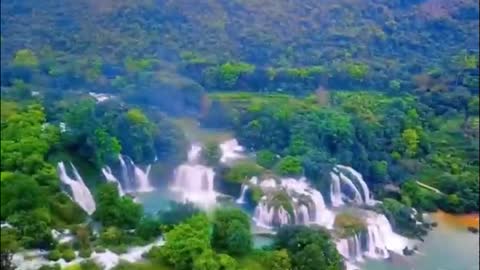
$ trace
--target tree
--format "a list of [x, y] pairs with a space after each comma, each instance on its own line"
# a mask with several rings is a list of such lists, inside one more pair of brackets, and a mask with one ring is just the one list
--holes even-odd
[[117, 187], [114, 183], [107, 183], [102, 185], [98, 188], [96, 202], [97, 200], [97, 206], [94, 214], [94, 218], [99, 221], [105, 226], [116, 226], [125, 229], [131, 229], [136, 228], [143, 214], [143, 209], [142, 205], [136, 203], [129, 197], [119, 197]]
[[275, 168], [275, 171], [279, 174], [285, 176], [296, 176], [301, 175], [303, 170], [302, 167], [301, 161], [298, 157], [290, 156], [286, 156], [279, 161]]
[[14, 66], [28, 68], [36, 68], [38, 65], [38, 60], [36, 56], [31, 50], [27, 49], [22, 49], [17, 51], [13, 60], [13, 62]]
[[225, 176], [225, 180], [236, 183], [243, 183], [247, 181], [252, 177], [255, 176], [259, 176], [262, 172], [263, 174], [263, 169], [259, 166], [253, 162], [247, 161], [243, 161], [233, 165], [232, 167], [228, 168], [228, 169]]
[[[45, 205], [45, 196], [36, 182], [27, 176], [20, 174], [12, 174], [7, 178], [5, 174], [2, 173], [3, 178], [1, 184], [1, 216], [3, 221], [8, 217], [20, 211], [30, 211]], [[29, 194], [29, 196], [25, 196], [25, 194]]]
[[275, 164], [277, 160], [277, 159], [276, 155], [272, 152], [268, 150], [261, 150], [256, 153], [256, 160], [259, 165], [263, 167], [268, 169], [272, 168]]
[[1, 228], [0, 259], [0, 263], [1, 269], [9, 270], [13, 270], [14, 268], [11, 261], [14, 253], [18, 249], [19, 245], [17, 241], [17, 234], [15, 229], [7, 228]]
[[93, 141], [96, 164], [101, 166], [114, 159], [117, 158], [121, 151], [121, 146], [119, 142], [116, 138], [109, 135], [105, 129], [97, 128], [94, 133], [94, 143]]
[[202, 150], [201, 155], [204, 162], [209, 166], [215, 166], [217, 165], [219, 161], [221, 156], [221, 152], [219, 147], [216, 142], [210, 141], [212, 142], [207, 142]]
[[224, 252], [230, 255], [245, 255], [251, 250], [252, 246], [250, 223], [248, 215], [239, 209], [233, 208], [223, 208], [215, 211], [214, 216], [212, 236], [212, 246], [218, 251]]
[[160, 235], [161, 231], [160, 232], [161, 223], [160, 221], [154, 218], [149, 216], [144, 216], [140, 221], [136, 229], [136, 232], [138, 236], [145, 240], [151, 240], [151, 239]]
[[330, 238], [330, 236], [328, 232], [318, 228], [312, 228], [300, 226], [285, 226], [280, 228], [275, 238], [273, 247], [276, 249], [286, 249], [291, 259], [293, 269], [297, 269], [314, 270], [321, 266], [325, 269], [332, 270], [338, 270], [343, 269], [343, 265], [342, 260]]
[[405, 152], [408, 156], [412, 157], [416, 155], [418, 150], [418, 148], [420, 141], [419, 136], [416, 130], [414, 129], [407, 129], [402, 132], [402, 139], [406, 149]]
[[210, 249], [207, 249], [201, 254], [197, 257], [194, 260], [193, 266], [193, 270], [219, 270], [220, 268], [219, 261], [218, 263], [217, 257], [214, 251]]
[[275, 250], [268, 253], [264, 260], [264, 264], [267, 270], [291, 270], [292, 268], [291, 261], [289, 256], [287, 250], [283, 249], [279, 250]]
[[[208, 220], [205, 215], [199, 214], [186, 221], [185, 223], [180, 224], [165, 234], [165, 245], [160, 248], [151, 249], [150, 256], [155, 259], [159, 259], [175, 267], [175, 269], [182, 270], [188, 270], [193, 269], [195, 259], [197, 258], [206, 251], [210, 250], [210, 241], [209, 232], [210, 228]], [[198, 264], [203, 265], [203, 263], [199, 263]]]

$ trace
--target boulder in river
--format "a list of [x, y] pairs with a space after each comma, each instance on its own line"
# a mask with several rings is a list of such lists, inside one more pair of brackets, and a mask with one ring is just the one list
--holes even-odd
[[478, 233], [479, 229], [474, 227], [470, 227], [466, 228], [469, 229], [467, 230], [475, 234]]
[[414, 249], [410, 249], [406, 246], [402, 251], [405, 256], [410, 256], [414, 254]]

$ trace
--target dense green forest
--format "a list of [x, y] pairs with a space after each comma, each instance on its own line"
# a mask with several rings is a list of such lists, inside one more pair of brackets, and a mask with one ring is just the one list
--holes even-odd
[[[121, 254], [130, 246], [148, 244], [163, 235], [166, 244], [149, 250], [146, 263], [120, 263], [115, 269], [275, 270], [312, 269], [338, 270], [345, 267], [329, 233], [318, 227], [285, 226], [278, 231], [271, 247], [254, 249], [249, 215], [236, 208], [220, 208], [209, 214], [191, 204], [172, 203], [168, 211], [150, 215], [129, 196], [119, 196], [115, 186], [104, 181], [100, 170], [106, 165], [117, 166], [119, 154], [128, 155], [136, 164], [147, 165], [156, 161], [154, 186], [166, 185], [159, 180], [168, 175], [187, 158], [188, 134], [174, 121], [178, 117], [194, 118], [204, 128], [228, 130], [256, 159], [226, 168], [219, 165], [219, 150], [212, 144], [201, 154], [204, 162], [220, 171], [219, 176], [226, 185], [239, 185], [254, 175], [306, 176], [320, 192], [329, 190], [329, 173], [335, 164], [347, 164], [360, 172], [382, 205], [374, 210], [384, 213], [402, 235], [419, 236], [408, 215], [412, 207], [420, 212], [479, 213], [479, 5], [474, 0], [303, 0], [210, 0], [200, 1], [170, 0], [91, 0], [63, 1], [3, 0], [1, 6], [1, 209], [2, 232], [1, 251], [2, 269], [14, 269], [11, 263], [13, 253], [28, 249], [48, 249], [48, 259], [71, 261], [77, 256], [88, 258], [93, 252], [108, 249]], [[64, 193], [55, 167], [59, 161], [72, 161], [79, 168], [97, 203], [96, 212], [90, 217]], [[72, 245], [59, 243], [51, 234], [52, 229], [69, 229], [77, 239]], [[73, 270], [100, 268], [91, 261], [84, 261]], [[89, 92], [108, 94], [108, 100], [99, 103]], [[262, 195], [260, 190], [253, 189], [251, 199], [257, 203]], [[437, 188], [439, 193], [421, 187], [418, 182]]]

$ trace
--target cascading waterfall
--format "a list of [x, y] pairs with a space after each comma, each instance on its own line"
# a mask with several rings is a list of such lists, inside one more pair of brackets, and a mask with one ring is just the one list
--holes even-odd
[[282, 207], [273, 207], [271, 204], [275, 205], [274, 200], [270, 195], [263, 196], [255, 211], [254, 220], [258, 226], [270, 228], [287, 224], [291, 221], [298, 224], [317, 224], [329, 228], [333, 227], [335, 216], [326, 206], [322, 195], [319, 191], [311, 188], [305, 178], [298, 179], [290, 178], [285, 178], [280, 180], [280, 185], [273, 179], [267, 179], [260, 182], [259, 186], [265, 194], [272, 194], [278, 191], [286, 192], [291, 199], [293, 213], [290, 213]]
[[198, 145], [192, 145], [188, 155], [189, 161], [176, 168], [174, 175], [174, 181], [171, 189], [182, 193], [183, 199], [185, 201], [189, 201], [205, 207], [209, 207], [216, 203], [216, 197], [217, 195], [214, 189], [214, 178], [215, 174], [213, 169], [199, 164], [194, 164], [197, 162], [201, 149]]
[[[333, 207], [337, 207], [341, 206], [345, 203], [343, 198], [348, 198], [352, 200], [354, 204], [361, 205], [374, 205], [375, 202], [371, 196], [370, 191], [368, 186], [364, 180], [361, 174], [352, 168], [347, 166], [341, 165], [336, 165], [333, 170], [330, 174], [331, 179], [330, 192], [330, 196], [331, 202]], [[342, 189], [343, 188], [347, 188], [348, 194]], [[353, 177], [351, 178], [344, 173], [346, 172]], [[355, 184], [355, 182], [359, 184], [360, 190]], [[353, 198], [348, 195], [352, 195], [353, 192]]]
[[330, 172], [330, 176], [332, 181], [330, 188], [330, 194], [331, 202], [333, 207], [339, 207], [343, 205], [344, 203], [342, 198], [341, 187], [340, 179], [338, 175], [332, 172]]
[[[154, 190], [150, 183], [149, 178], [149, 174], [151, 165], [148, 166], [145, 172], [137, 166], [135, 164], [128, 156], [126, 161], [121, 154], [119, 155], [119, 159], [122, 170], [122, 176], [125, 187], [124, 189], [131, 191], [138, 192], [148, 192]], [[128, 169], [132, 168], [133, 172]]]
[[332, 228], [333, 226], [335, 216], [326, 206], [322, 195], [319, 191], [309, 186], [309, 185], [305, 178], [300, 178], [299, 180], [291, 178], [286, 178], [281, 180], [281, 185], [285, 188], [287, 192], [290, 196], [294, 196], [296, 194], [301, 194], [305, 196], [310, 198], [312, 202], [312, 206], [309, 210], [309, 223], [314, 223], [323, 226], [327, 228]]
[[110, 167], [108, 165], [101, 169], [101, 170], [107, 181], [115, 183], [117, 186], [118, 191], [120, 196], [123, 196], [125, 193], [122, 188], [121, 184], [118, 180], [113, 174]]
[[364, 203], [368, 205], [372, 205], [375, 203], [374, 202], [370, 195], [370, 191], [368, 186], [364, 180], [362, 175], [357, 171], [350, 167], [342, 165], [337, 165], [338, 168], [343, 169], [347, 171], [358, 181], [361, 186], [364, 195], [363, 200], [364, 198]]
[[[403, 249], [409, 245], [409, 241], [408, 239], [393, 232], [392, 228], [388, 220], [384, 215], [372, 212], [368, 212], [366, 220], [367, 226], [367, 231], [361, 233], [348, 238], [340, 239], [336, 241], [336, 248], [341, 255], [351, 263], [363, 261], [363, 255], [373, 259], [386, 259], [390, 257], [390, 252], [394, 252], [398, 254], [403, 254]], [[362, 247], [361, 237], [363, 235], [366, 242]]]
[[296, 224], [307, 224], [309, 223], [311, 219], [309, 213], [308, 207], [302, 204], [296, 210]]
[[272, 229], [275, 227], [279, 227], [283, 225], [289, 224], [290, 219], [289, 214], [282, 206], [276, 207], [272, 206], [267, 203], [267, 198], [268, 197], [264, 196], [259, 203], [255, 209], [253, 219], [256, 225], [260, 227], [268, 229]]
[[241, 192], [240, 196], [236, 201], [236, 203], [240, 204], [244, 204], [245, 202], [245, 197], [246, 193], [249, 188], [249, 186], [245, 184], [242, 184], [241, 188]]
[[82, 209], [90, 215], [96, 210], [96, 205], [92, 195], [90, 191], [84, 182], [74, 165], [71, 162], [70, 164], [74, 173], [75, 180], [68, 176], [65, 166], [63, 162], [59, 162], [57, 167], [58, 167], [59, 178], [65, 185], [69, 186], [73, 197], [72, 198]]
[[379, 256], [383, 256], [383, 258], [388, 258], [388, 250], [399, 254], [403, 254], [403, 249], [409, 245], [409, 240], [406, 238], [394, 232], [390, 223], [386, 217], [382, 214], [373, 214], [366, 218], [368, 232], [369, 230], [367, 243], [368, 249], [368, 254], [373, 256], [373, 252]]
[[341, 175], [339, 175], [342, 182], [346, 184], [354, 194], [353, 202], [359, 205], [361, 205], [365, 202], [363, 200], [360, 192], [354, 184], [353, 181], [342, 173], [339, 174]]
[[222, 155], [221, 154], [220, 162], [225, 163], [238, 159], [242, 158], [245, 156], [241, 153], [244, 151], [244, 148], [237, 143], [239, 142], [235, 139], [231, 139], [224, 142], [219, 145]]

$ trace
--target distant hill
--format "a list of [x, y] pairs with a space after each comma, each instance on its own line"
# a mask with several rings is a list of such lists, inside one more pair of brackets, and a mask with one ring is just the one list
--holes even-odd
[[[100, 58], [104, 67], [108, 67], [104, 74], [114, 78], [128, 59], [152, 59], [196, 81], [206, 88], [280, 89], [314, 89], [322, 84], [330, 88], [423, 89], [446, 90], [466, 80], [453, 77], [461, 72], [453, 67], [459, 55], [477, 55], [479, 47], [479, 9], [477, 0], [219, 0], [62, 0], [1, 0], [2, 67], [8, 65], [12, 60], [16, 51], [27, 48], [44, 58], [49, 55], [68, 63], [75, 61], [95, 61]], [[234, 77], [235, 83], [211, 83], [206, 67], [227, 62], [246, 62], [263, 71], [242, 83], [243, 76]], [[287, 77], [293, 74], [299, 81], [316, 73], [324, 73], [323, 78], [295, 86], [283, 83], [267, 84], [257, 83], [274, 74], [267, 71], [272, 68], [296, 68], [285, 71]], [[466, 82], [462, 85], [473, 90], [479, 83]], [[445, 74], [449, 78], [437, 81], [438, 74]], [[315, 71], [297, 68], [312, 67], [318, 67]], [[476, 71], [478, 75], [478, 57], [476, 57]], [[344, 73], [357, 80], [351, 81]], [[276, 69], [274, 75], [283, 74]]]

